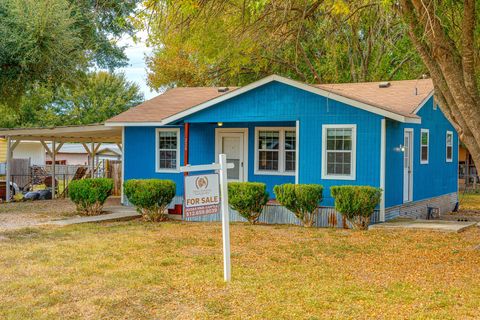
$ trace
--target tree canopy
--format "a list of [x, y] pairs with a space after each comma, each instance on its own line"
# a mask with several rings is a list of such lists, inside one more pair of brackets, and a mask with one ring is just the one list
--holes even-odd
[[369, 0], [353, 1], [271, 0], [208, 0], [202, 1], [180, 0], [175, 1], [161, 0], [146, 1], [146, 13], [140, 19], [149, 19], [150, 42], [157, 48], [149, 61], [150, 73], [149, 77], [150, 85], [155, 88], [177, 85], [220, 85], [224, 84], [241, 85], [273, 73], [304, 81], [321, 83], [366, 81], [411, 78], [417, 78], [426, 70], [409, 39], [406, 26], [400, 18], [398, 12], [379, 2]]
[[139, 0], [105, 0], [101, 1], [91, 0], [51, 0], [47, 1], [29, 0], [5, 0], [0, 2], [0, 62], [0, 103], [14, 105], [26, 91], [38, 85], [45, 86], [54, 86], [68, 84], [74, 84], [80, 73], [84, 73], [90, 67], [96, 67], [112, 69], [126, 64], [126, 57], [122, 50], [112, 39], [126, 33], [132, 33], [134, 29], [130, 17]]
[[142, 102], [144, 98], [137, 85], [126, 80], [124, 74], [117, 74], [101, 71], [91, 73], [81, 76], [78, 83], [75, 87], [63, 86], [53, 89], [39, 86], [26, 92], [20, 101], [19, 108], [15, 110], [6, 106], [0, 106], [0, 113], [4, 116], [0, 117], [0, 127], [17, 127], [24, 126], [28, 127], [41, 126], [75, 125], [100, 123]]

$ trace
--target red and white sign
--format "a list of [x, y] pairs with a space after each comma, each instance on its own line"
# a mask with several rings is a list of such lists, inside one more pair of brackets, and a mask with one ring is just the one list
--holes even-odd
[[185, 176], [185, 203], [184, 213], [186, 218], [220, 213], [220, 204], [219, 181], [218, 174], [209, 174], [205, 175], [201, 175]]

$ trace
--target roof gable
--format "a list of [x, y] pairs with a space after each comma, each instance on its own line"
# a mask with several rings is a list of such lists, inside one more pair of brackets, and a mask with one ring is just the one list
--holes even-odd
[[[141, 126], [152, 125], [156, 126], [167, 125], [219, 103], [230, 99], [271, 82], [275, 81], [334, 100], [344, 103], [351, 106], [401, 122], [407, 122], [420, 123], [420, 119], [414, 112], [422, 102], [426, 101], [433, 91], [433, 87], [430, 80], [393, 81], [390, 88], [379, 88], [378, 82], [352, 84], [310, 85], [276, 75], [272, 75], [242, 87], [230, 89], [226, 92], [219, 92], [217, 88], [212, 87], [192, 88], [174, 88], [161, 95], [123, 113], [107, 121], [106, 125], [135, 126]], [[414, 87], [418, 87], [415, 95]]]

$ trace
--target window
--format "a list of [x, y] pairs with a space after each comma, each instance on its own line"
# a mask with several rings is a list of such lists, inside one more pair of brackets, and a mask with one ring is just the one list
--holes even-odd
[[420, 155], [421, 156], [420, 161], [421, 164], [428, 164], [429, 160], [429, 130], [427, 129], [421, 129], [421, 137], [420, 146], [421, 150]]
[[270, 174], [291, 175], [295, 174], [296, 166], [296, 133], [294, 128], [260, 128], [256, 127], [256, 151], [255, 155], [256, 161], [255, 174]]
[[453, 132], [451, 131], [447, 131], [446, 136], [446, 161], [448, 162], [452, 162], [453, 156]]
[[322, 164], [322, 179], [355, 180], [356, 154], [356, 125], [323, 125]]
[[180, 132], [178, 128], [170, 129], [162, 129], [156, 129], [156, 144], [157, 148], [156, 153], [156, 166], [157, 172], [167, 172], [178, 171], [179, 164], [180, 160], [179, 139], [179, 132]]

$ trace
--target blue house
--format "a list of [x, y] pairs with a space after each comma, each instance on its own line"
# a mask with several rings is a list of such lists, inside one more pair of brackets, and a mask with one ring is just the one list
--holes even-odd
[[[124, 158], [124, 180], [147, 178], [171, 179], [177, 183], [176, 203], [182, 203], [183, 173], [179, 172], [179, 166], [214, 163], [221, 152], [227, 154], [228, 161], [235, 164], [235, 169], [229, 169], [228, 178], [232, 181], [253, 181], [266, 183], [270, 196], [274, 199], [273, 186], [285, 183], [316, 183], [324, 185], [324, 197], [319, 225], [332, 224], [333, 204], [329, 189], [333, 185], [368, 185], [383, 188], [384, 194], [375, 219], [381, 221], [404, 215], [424, 218], [428, 206], [438, 207], [443, 212], [451, 210], [457, 201], [457, 174], [458, 140], [456, 132], [435, 102], [433, 96], [433, 85], [430, 79], [346, 84], [311, 85], [273, 75], [240, 88], [218, 88], [208, 87], [174, 88], [107, 121], [106, 126], [123, 126]], [[287, 222], [291, 218], [281, 217], [283, 208], [272, 203], [264, 215], [267, 222]]]

